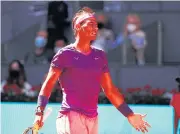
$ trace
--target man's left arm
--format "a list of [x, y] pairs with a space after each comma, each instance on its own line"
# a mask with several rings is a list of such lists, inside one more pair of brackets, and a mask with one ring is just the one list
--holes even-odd
[[104, 52], [103, 57], [103, 61], [102, 74], [100, 83], [103, 90], [105, 94], [111, 103], [127, 118], [129, 122], [136, 130], [144, 132], [147, 131], [148, 133], [147, 126], [150, 127], [150, 125], [145, 121], [143, 119], [146, 115], [137, 114], [133, 113], [133, 112], [128, 106], [125, 102], [123, 95], [120, 92], [117, 87], [115, 87], [113, 83], [109, 72], [108, 63], [106, 57]]
[[[103, 73], [101, 79], [101, 85], [105, 94], [111, 103], [126, 117], [127, 117], [133, 114], [133, 112], [128, 106], [125, 102], [124, 99], [123, 95], [121, 94], [117, 87], [115, 87], [113, 83], [109, 72], [105, 72], [107, 73]], [[126, 111], [121, 111], [125, 109], [123, 108], [122, 110], [121, 106], [126, 107]]]

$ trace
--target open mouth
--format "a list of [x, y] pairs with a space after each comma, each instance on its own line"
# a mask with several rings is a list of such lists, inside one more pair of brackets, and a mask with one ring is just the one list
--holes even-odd
[[91, 32], [90, 35], [92, 36], [96, 36], [98, 34], [95, 32]]

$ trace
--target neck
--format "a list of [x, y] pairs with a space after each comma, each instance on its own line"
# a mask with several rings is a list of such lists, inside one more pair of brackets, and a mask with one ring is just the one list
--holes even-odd
[[83, 53], [89, 53], [91, 51], [90, 40], [87, 40], [83, 38], [80, 38], [79, 35], [76, 39], [75, 43], [74, 44], [77, 50], [81, 51]]

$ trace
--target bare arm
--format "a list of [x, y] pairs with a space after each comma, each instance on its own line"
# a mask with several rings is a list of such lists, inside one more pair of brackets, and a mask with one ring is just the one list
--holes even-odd
[[42, 118], [43, 120], [44, 111], [46, 107], [47, 103], [48, 105], [49, 98], [51, 94], [53, 88], [58, 78], [61, 74], [63, 69], [64, 69], [66, 65], [64, 59], [65, 59], [64, 54], [62, 49], [60, 52], [59, 50], [53, 58], [51, 62], [50, 68], [48, 73], [42, 86], [38, 97], [36, 110], [35, 115], [36, 115], [35, 120], [34, 122], [37, 127], [36, 129], [40, 129], [43, 125]]
[[45, 80], [43, 84], [40, 92], [39, 95], [46, 96], [48, 99], [50, 97], [52, 90], [58, 78], [59, 77], [60, 77], [62, 71], [59, 69], [55, 67], [50, 67], [49, 71]]
[[103, 73], [101, 80], [101, 85], [104, 90], [105, 93], [107, 97], [116, 108], [126, 117], [127, 117], [127, 118], [130, 123], [136, 130], [140, 131], [140, 130], [144, 133], [145, 131], [149, 132], [148, 131], [146, 127], [151, 127], [148, 123], [143, 120], [143, 118], [147, 115], [135, 114], [134, 114], [132, 110], [128, 107], [124, 100], [124, 98], [123, 96], [114, 85], [112, 81], [109, 73], [107, 72], [108, 73]]
[[101, 85], [104, 90], [104, 92], [107, 97], [113, 105], [117, 108], [124, 102], [124, 98], [122, 94], [119, 92], [118, 88], [115, 87], [111, 79], [110, 73], [103, 73], [102, 77], [101, 78]]
[[51, 66], [48, 73], [46, 78], [41, 88], [41, 90], [38, 97], [38, 105], [36, 109], [34, 125], [34, 129], [39, 130], [43, 125], [43, 121], [42, 123], [44, 111], [45, 108], [52, 91], [52, 89], [54, 86], [56, 82], [62, 71], [59, 69], [55, 67], [53, 67]]

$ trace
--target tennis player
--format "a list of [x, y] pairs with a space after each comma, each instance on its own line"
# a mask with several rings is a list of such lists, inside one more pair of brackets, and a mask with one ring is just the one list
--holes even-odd
[[91, 41], [96, 39], [96, 36], [98, 31], [97, 24], [96, 20], [94, 16], [94, 12], [88, 7], [85, 7], [78, 11], [75, 15], [72, 22], [72, 25], [76, 39], [74, 43], [67, 46], [58, 51], [54, 57], [53, 57], [47, 77], [43, 84], [40, 92], [38, 98], [34, 124], [36, 124], [40, 129], [43, 125], [42, 118], [44, 110], [48, 102], [49, 96], [50, 98], [52, 88], [58, 79], [62, 88], [63, 94], [63, 99], [56, 123], [57, 131], [58, 134], [98, 134], [98, 114], [97, 110], [98, 100], [98, 96], [102, 86], [104, 92], [107, 97], [111, 102], [117, 109], [121, 113], [127, 118], [129, 122], [135, 129], [139, 131], [146, 132], [150, 126], [147, 122], [143, 120], [145, 116], [140, 114], [135, 114], [128, 106], [125, 102], [123, 96], [119, 91], [114, 85], [111, 79], [109, 71], [108, 64], [105, 54], [102, 50], [99, 50], [91, 46]]

